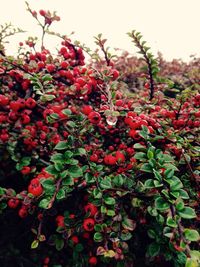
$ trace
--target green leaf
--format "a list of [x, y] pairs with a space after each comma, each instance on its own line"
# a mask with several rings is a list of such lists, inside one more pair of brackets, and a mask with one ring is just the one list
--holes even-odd
[[153, 229], [149, 229], [148, 232], [147, 232], [149, 237], [153, 239], [156, 239], [157, 235], [155, 231]]
[[104, 200], [107, 205], [115, 205], [116, 201], [115, 198], [111, 197], [109, 197], [105, 196], [104, 199]]
[[41, 183], [45, 191], [45, 194], [52, 195], [55, 191], [55, 185], [53, 179], [43, 179], [45, 180], [41, 180]]
[[6, 190], [4, 188], [0, 187], [0, 195], [3, 195], [4, 194]]
[[63, 249], [64, 245], [64, 240], [62, 239], [56, 239], [55, 243], [56, 247], [57, 250], [60, 251]]
[[[120, 238], [121, 240], [126, 241], [131, 239], [132, 237], [132, 235], [129, 231], [125, 230], [123, 231], [121, 231]], [[124, 265], [122, 266], [124, 267]]]
[[173, 229], [170, 228], [172, 227], [167, 227], [169, 226], [165, 227], [164, 226], [163, 232], [164, 236], [169, 237], [167, 238], [172, 238], [174, 234], [173, 233]]
[[61, 153], [57, 153], [51, 156], [51, 161], [54, 162], [58, 162], [56, 161], [62, 162], [63, 160], [63, 155]]
[[54, 166], [56, 170], [60, 172], [61, 171], [63, 170], [64, 166], [62, 163], [57, 161], [57, 162], [54, 163]]
[[149, 179], [145, 181], [144, 185], [145, 189], [148, 189], [155, 188], [154, 181], [153, 179]]
[[68, 174], [68, 170], [64, 170], [64, 171], [60, 173], [60, 178], [63, 178], [61, 179], [65, 178]]
[[124, 181], [123, 177], [121, 176], [123, 175], [118, 174], [120, 175], [116, 175], [113, 179], [113, 184], [117, 187], [119, 187], [123, 185]]
[[97, 242], [101, 242], [103, 240], [103, 236], [100, 232], [96, 232], [94, 235], [94, 241]]
[[20, 161], [20, 162], [16, 164], [16, 169], [19, 170], [23, 170], [21, 169], [25, 166], [28, 166], [29, 165], [31, 161], [31, 157], [23, 157]]
[[173, 191], [177, 191], [183, 187], [183, 185], [181, 181], [178, 177], [175, 176], [171, 179], [167, 179], [166, 182], [169, 183], [170, 187], [170, 190]]
[[114, 215], [115, 217], [115, 211], [110, 209], [108, 209], [106, 214], [109, 216], [113, 217]]
[[74, 249], [76, 250], [74, 251], [81, 253], [79, 252], [83, 251], [84, 248], [83, 245], [79, 243], [79, 244], [76, 245]]
[[195, 209], [193, 209], [190, 207], [186, 207], [182, 210], [177, 212], [179, 213], [178, 214], [182, 217], [181, 218], [187, 219], [191, 219], [196, 218], [196, 214], [194, 210]]
[[72, 111], [69, 109], [65, 109], [61, 111], [63, 112], [62, 113], [68, 116], [72, 114]]
[[105, 177], [105, 178], [100, 180], [100, 187], [103, 189], [108, 189], [112, 188], [111, 179], [110, 177]]
[[186, 267], [199, 267], [200, 261], [200, 260], [199, 260], [195, 258], [187, 258], [187, 260], [185, 266]]
[[141, 143], [136, 143], [135, 145], [134, 143], [134, 147], [133, 145], [134, 149], [138, 149], [144, 151], [146, 151], [146, 147], [145, 146], [140, 144]]
[[149, 159], [149, 165], [153, 168], [155, 168], [157, 164], [157, 162], [154, 158], [150, 158], [152, 159]]
[[68, 150], [66, 152], [65, 150], [64, 157], [65, 159], [69, 159], [74, 155], [72, 151]]
[[160, 251], [160, 245], [157, 243], [154, 242], [150, 244], [148, 248], [147, 252], [150, 257], [154, 257], [158, 255]]
[[87, 154], [85, 149], [83, 148], [78, 148], [75, 153], [75, 155], [86, 155]]
[[174, 169], [166, 169], [164, 173], [165, 177], [168, 179], [173, 177], [174, 173]]
[[102, 214], [107, 213], [107, 208], [106, 207], [102, 205], [101, 208], [101, 213], [104, 213]]
[[69, 145], [67, 141], [60, 141], [55, 147], [56, 150], [63, 150], [67, 149]]
[[50, 199], [42, 199], [39, 203], [39, 207], [44, 209], [48, 209], [49, 207]]
[[159, 181], [155, 180], [154, 180], [154, 185], [156, 188], [164, 186], [162, 185], [164, 184]]
[[132, 231], [135, 229], [136, 225], [135, 221], [131, 219], [130, 219], [127, 217], [125, 217], [122, 222], [122, 225], [124, 229]]
[[53, 95], [45, 94], [41, 96], [40, 99], [42, 102], [47, 102], [52, 100], [56, 97]]
[[167, 221], [166, 224], [171, 227], [173, 228], [177, 227], [177, 223], [175, 221], [172, 217], [167, 217]]
[[70, 159], [65, 160], [65, 164], [72, 165], [78, 165], [79, 163], [79, 161], [75, 159], [72, 158]]
[[187, 240], [192, 241], [198, 241], [200, 237], [198, 232], [196, 230], [190, 229], [185, 229], [184, 231], [184, 235]]
[[95, 182], [95, 178], [93, 174], [91, 173], [86, 173], [85, 175], [85, 179], [87, 183], [94, 183]]
[[42, 80], [43, 82], [47, 81], [51, 81], [52, 80], [52, 76], [49, 74], [44, 74], [46, 75], [42, 76]]
[[94, 228], [96, 232], [100, 232], [104, 230], [103, 229], [102, 224], [95, 224]]
[[71, 177], [76, 178], [83, 176], [83, 174], [82, 169], [78, 166], [71, 166], [70, 168], [69, 166], [68, 172]]
[[141, 152], [137, 152], [136, 154], [135, 152], [134, 158], [140, 160], [146, 160], [147, 158], [145, 153]]
[[66, 194], [64, 189], [62, 188], [61, 188], [56, 195], [56, 199], [60, 200], [66, 198]]
[[147, 156], [149, 160], [150, 159], [154, 158], [154, 154], [152, 150], [151, 152], [150, 148], [147, 152]]
[[155, 205], [156, 209], [161, 210], [159, 211], [164, 211], [170, 208], [170, 204], [167, 202], [161, 197], [157, 197], [155, 201]]
[[62, 182], [63, 185], [66, 186], [70, 185], [70, 186], [74, 185], [74, 181], [73, 177], [69, 176], [68, 176], [64, 178]]
[[39, 244], [39, 240], [34, 240], [31, 244], [31, 249], [36, 249], [37, 248]]
[[49, 115], [51, 118], [55, 119], [59, 119], [59, 115], [57, 113], [53, 113]]
[[67, 121], [67, 125], [71, 127], [71, 128], [75, 128], [76, 127], [76, 123], [72, 121]]
[[95, 188], [93, 191], [93, 195], [95, 199], [101, 199], [102, 197], [102, 193], [99, 189]]
[[140, 170], [145, 172], [152, 173], [153, 171], [151, 165], [149, 163], [145, 163], [141, 166]]
[[199, 267], [200, 265], [200, 252], [195, 250], [191, 250], [193, 251], [190, 251], [191, 258], [187, 258], [186, 264], [185, 267]]
[[59, 174], [59, 172], [55, 169], [54, 165], [49, 165], [49, 166], [45, 168], [45, 171], [49, 173], [50, 174], [55, 175], [55, 176]]
[[163, 165], [163, 168], [168, 169], [173, 169], [174, 171], [178, 171], [178, 168], [172, 164], [171, 163], [167, 163]]
[[181, 198], [184, 199], [189, 199], [189, 195], [188, 194], [185, 190], [181, 189], [177, 192], [179, 192]]
[[184, 203], [182, 199], [179, 199], [178, 202], [175, 207], [176, 207], [176, 210], [181, 211], [184, 209]]
[[153, 172], [155, 177], [159, 182], [162, 178], [161, 174], [157, 171], [158, 170], [153, 169]]

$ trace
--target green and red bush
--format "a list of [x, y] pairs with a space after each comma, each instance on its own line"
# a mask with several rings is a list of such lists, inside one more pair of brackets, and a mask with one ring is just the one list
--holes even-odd
[[[195, 87], [185, 88], [176, 94], [176, 98], [167, 97], [164, 93], [163, 85], [158, 82], [158, 63], [140, 40], [142, 36], [134, 31], [129, 35], [140, 50], [147, 65], [147, 72], [143, 75], [147, 82], [135, 93], [127, 94], [127, 86], [120, 81], [123, 76], [115, 67], [114, 62], [105, 49], [100, 35], [97, 43], [104, 53], [105, 59], [102, 63], [85, 65], [83, 49], [72, 43], [69, 38], [64, 36], [56, 57], [44, 47], [44, 31], [43, 31], [41, 52], [36, 52], [34, 38], [28, 41], [25, 52], [19, 50], [18, 57], [8, 57], [3, 50], [0, 57], [0, 190], [1, 226], [0, 263], [4, 266], [51, 266], [55, 267], [80, 266], [178, 266], [197, 267], [200, 261], [199, 248], [199, 177], [200, 167], [199, 163], [200, 95], [196, 80]], [[33, 16], [37, 19], [44, 30], [48, 28], [54, 20], [58, 22], [59, 16], [43, 10], [38, 12], [45, 22], [40, 22], [39, 15], [28, 7]], [[170, 85], [166, 83], [165, 88]]]

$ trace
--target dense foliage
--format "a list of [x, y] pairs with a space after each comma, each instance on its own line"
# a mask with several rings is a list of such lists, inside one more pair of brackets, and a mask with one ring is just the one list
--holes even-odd
[[[56, 14], [41, 10], [37, 13], [28, 6], [28, 10], [39, 23], [42, 29], [41, 52], [36, 51], [36, 39], [30, 37], [25, 44], [21, 43], [17, 57], [7, 56], [4, 47], [3, 38], [1, 38], [0, 73], [0, 218], [1, 225], [0, 256], [1, 266], [85, 267], [90, 266], [175, 266], [198, 267], [200, 262], [199, 243], [199, 176], [200, 170], [199, 159], [200, 95], [199, 90], [200, 84], [196, 58], [191, 64], [179, 64], [178, 60], [167, 64], [161, 56], [157, 59], [150, 53], [140, 33], [134, 31], [128, 34], [142, 54], [142, 60], [125, 54], [114, 58], [105, 46], [106, 41], [100, 34], [96, 39], [99, 51], [90, 63], [85, 65], [83, 47], [77, 43], [73, 44], [67, 36], [60, 36], [63, 40], [56, 56], [44, 47], [44, 37], [52, 22], [60, 19]], [[130, 85], [135, 78], [140, 84], [134, 83], [133, 91]], [[104, 59], [99, 56], [103, 51]]]

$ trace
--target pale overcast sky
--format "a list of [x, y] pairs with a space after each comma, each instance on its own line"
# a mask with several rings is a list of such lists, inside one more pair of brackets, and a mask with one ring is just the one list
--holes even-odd
[[[46, 10], [56, 11], [61, 18], [61, 22], [55, 22], [52, 29], [63, 34], [68, 34], [73, 31], [76, 31], [72, 39], [79, 40], [92, 48], [95, 48], [93, 36], [103, 32], [103, 36], [108, 39], [108, 46], [115, 48], [120, 48], [125, 49], [133, 53], [137, 51], [126, 33], [134, 29], [141, 32], [154, 53], [161, 52], [168, 61], [174, 58], [181, 58], [189, 61], [191, 53], [200, 58], [200, 0], [36, 0], [28, 0], [29, 3], [33, 10], [45, 9]], [[22, 34], [10, 39], [9, 53], [16, 51], [16, 44], [20, 41], [24, 41], [26, 36], [31, 36], [39, 35], [39, 28], [34, 20], [26, 10], [25, 0], [0, 0], [0, 24], [7, 22], [11, 23], [22, 28], [29, 32], [26, 34]], [[59, 42], [58, 38], [52, 37], [47, 40], [50, 48], [55, 47]]]

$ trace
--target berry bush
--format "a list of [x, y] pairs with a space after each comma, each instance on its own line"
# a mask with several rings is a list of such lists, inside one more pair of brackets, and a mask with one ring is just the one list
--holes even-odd
[[[105, 46], [106, 41], [100, 34], [96, 39], [99, 51], [90, 63], [85, 64], [84, 47], [77, 42], [73, 43], [68, 37], [55, 34], [63, 39], [56, 55], [45, 48], [44, 40], [51, 24], [61, 19], [53, 12], [41, 10], [37, 12], [32, 10], [27, 3], [27, 8], [42, 28], [41, 49], [37, 49], [37, 40], [31, 36], [24, 44], [20, 42], [18, 56], [7, 56], [4, 41], [6, 37], [21, 30], [14, 30], [6, 34], [3, 25], [0, 34], [0, 173], [0, 220], [1, 224], [0, 257], [1, 266], [50, 267], [66, 267], [71, 266], [82, 267], [93, 266], [112, 267], [155, 266], [198, 267], [200, 263], [199, 242], [199, 225], [200, 169], [199, 160], [200, 98], [198, 73], [194, 71], [198, 64], [184, 65], [184, 70], [188, 70], [187, 81], [180, 90], [173, 91], [175, 82], [171, 74], [181, 76], [180, 65], [174, 70], [174, 65], [155, 58], [151, 53], [140, 33], [133, 31], [128, 34], [141, 53], [143, 59], [128, 60], [128, 54], [114, 58]], [[139, 89], [131, 91], [125, 78], [137, 77], [141, 81]]]

